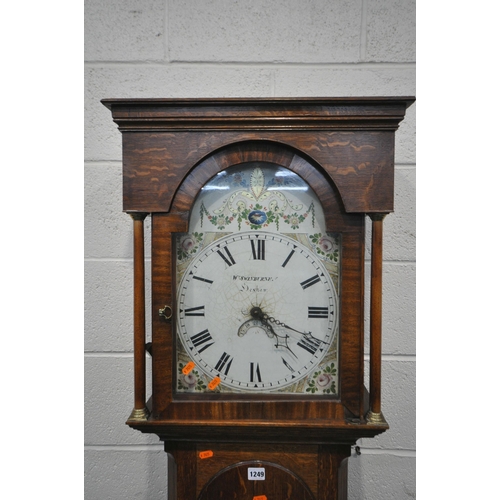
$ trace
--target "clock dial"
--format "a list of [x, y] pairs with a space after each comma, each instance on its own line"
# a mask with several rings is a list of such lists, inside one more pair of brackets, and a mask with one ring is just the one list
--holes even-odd
[[337, 294], [331, 278], [318, 256], [295, 239], [281, 234], [257, 231], [248, 231], [221, 237], [202, 249], [187, 267], [178, 289], [178, 334], [185, 351], [196, 366], [208, 379], [219, 377], [221, 386], [240, 391], [268, 391], [279, 390], [295, 384], [309, 375], [330, 351], [336, 339], [338, 312]]
[[323, 210], [314, 192], [297, 174], [273, 164], [262, 162], [252, 162], [223, 170], [202, 188], [191, 213], [189, 234], [179, 234], [176, 241], [177, 263], [177, 328], [178, 392], [248, 392], [253, 393], [280, 392], [321, 395], [337, 393], [338, 300], [336, 287], [339, 281], [338, 252], [338, 236], [326, 233]]

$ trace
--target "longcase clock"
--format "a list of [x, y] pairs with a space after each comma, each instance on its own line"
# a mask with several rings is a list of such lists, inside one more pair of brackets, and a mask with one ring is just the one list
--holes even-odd
[[[123, 137], [123, 209], [133, 217], [134, 236], [134, 408], [126, 424], [142, 432], [157, 434], [173, 459], [170, 499], [209, 500], [224, 498], [256, 500], [292, 499], [339, 500], [347, 498], [347, 460], [357, 439], [376, 436], [389, 428], [381, 410], [381, 306], [382, 232], [384, 216], [393, 211], [394, 185], [394, 135], [413, 97], [376, 98], [233, 99], [103, 99]], [[364, 386], [364, 312], [365, 222], [367, 214], [372, 224], [369, 389]], [[151, 342], [147, 342], [145, 314], [144, 220], [151, 216], [151, 299], [152, 307]], [[146, 401], [146, 357], [152, 355], [151, 397]]]

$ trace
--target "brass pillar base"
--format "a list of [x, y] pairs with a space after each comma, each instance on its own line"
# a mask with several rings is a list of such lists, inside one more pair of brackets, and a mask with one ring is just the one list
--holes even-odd
[[134, 409], [131, 414], [128, 420], [131, 421], [145, 421], [147, 420], [149, 416], [149, 412], [147, 408], [144, 408], [140, 409]]
[[367, 414], [366, 417], [367, 423], [373, 425], [388, 425], [382, 413], [375, 413], [370, 410]]

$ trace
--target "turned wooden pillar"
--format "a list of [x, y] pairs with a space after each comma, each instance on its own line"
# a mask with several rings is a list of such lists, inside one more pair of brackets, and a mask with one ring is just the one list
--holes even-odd
[[148, 214], [145, 213], [130, 213], [133, 220], [134, 258], [134, 408], [128, 420], [147, 420], [149, 413], [146, 407], [146, 365], [145, 358], [146, 350], [145, 346], [146, 336], [145, 303], [145, 274], [144, 251], [144, 220]]
[[381, 367], [382, 345], [382, 272], [383, 250], [383, 220], [387, 214], [384, 213], [369, 214], [372, 221], [371, 264], [370, 325], [370, 392], [369, 411], [367, 415], [367, 419], [369, 423], [381, 423], [385, 422], [381, 409]]

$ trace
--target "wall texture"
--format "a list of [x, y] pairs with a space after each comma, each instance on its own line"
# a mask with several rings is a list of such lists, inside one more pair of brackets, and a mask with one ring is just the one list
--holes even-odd
[[[132, 222], [121, 210], [121, 136], [100, 99], [114, 97], [206, 97], [415, 95], [415, 0], [169, 0], [85, 0], [85, 412], [85, 499], [90, 500], [138, 499], [149, 500], [166, 499], [166, 456], [157, 438], [133, 431], [124, 424], [133, 406], [132, 369]], [[383, 411], [392, 428], [377, 438], [360, 442], [361, 456], [353, 455], [349, 463], [349, 500], [401, 500], [415, 498], [415, 173], [415, 103], [396, 134], [396, 189], [395, 212], [385, 219], [384, 251], [383, 384]]]

